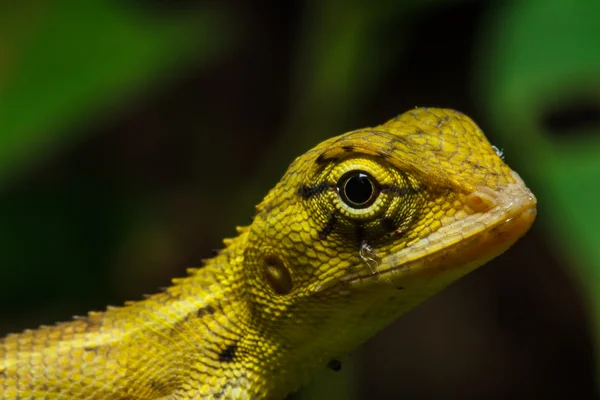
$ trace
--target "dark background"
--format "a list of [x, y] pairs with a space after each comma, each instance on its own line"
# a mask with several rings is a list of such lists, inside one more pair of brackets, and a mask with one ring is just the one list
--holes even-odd
[[[600, 166], [594, 163], [600, 126], [599, 63], [584, 49], [585, 40], [600, 42], [599, 27], [576, 35], [571, 27], [599, 20], [600, 9], [590, 2], [530, 1], [319, 2], [251, 2], [139, 1], [122, 2], [35, 1], [24, 5], [0, 5], [0, 182], [0, 334], [48, 324], [150, 294], [222, 246], [221, 238], [235, 236], [234, 225], [247, 225], [256, 205], [282, 175], [291, 160], [323, 139], [356, 128], [375, 125], [415, 106], [451, 107], [466, 113], [479, 123], [492, 143], [505, 150], [506, 162], [521, 173], [537, 195], [541, 210], [533, 230], [507, 253], [418, 307], [357, 350], [339, 373], [327, 372], [296, 398], [542, 398], [556, 395], [584, 398], [596, 397], [593, 337], [597, 253], [595, 244], [600, 234], [583, 223], [598, 220], [595, 199], [600, 197]], [[581, 47], [580, 69], [551, 69], [578, 54], [566, 54], [560, 48], [573, 48], [561, 30]], [[587, 185], [564, 188], [561, 179], [572, 182], [579, 172]], [[544, 161], [561, 167], [556, 172], [544, 167]]]

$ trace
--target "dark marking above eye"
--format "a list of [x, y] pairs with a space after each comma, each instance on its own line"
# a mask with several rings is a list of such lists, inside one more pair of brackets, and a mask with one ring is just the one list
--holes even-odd
[[297, 192], [298, 195], [303, 198], [306, 199], [319, 195], [327, 191], [331, 186], [328, 182], [323, 182], [313, 185], [304, 185], [299, 188]]
[[320, 231], [318, 235], [320, 240], [324, 240], [332, 233], [335, 228], [335, 225], [337, 221], [337, 215], [336, 211], [332, 211], [330, 215], [328, 220], [322, 230]]
[[340, 371], [342, 367], [342, 364], [340, 360], [336, 359], [332, 359], [328, 362], [327, 367], [330, 369], [336, 372]]
[[316, 158], [315, 162], [318, 164], [322, 164], [329, 159], [324, 155], [326, 154], [321, 154]]
[[237, 349], [237, 345], [238, 344], [234, 343], [224, 348], [219, 355], [219, 361], [224, 362], [231, 362], [234, 360], [236, 353]]
[[351, 152], [355, 149], [353, 145], [345, 145], [343, 146], [342, 147], [343, 151], [347, 152]]

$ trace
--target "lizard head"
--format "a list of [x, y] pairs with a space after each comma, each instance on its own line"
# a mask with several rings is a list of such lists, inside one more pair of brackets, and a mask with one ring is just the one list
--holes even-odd
[[378, 127], [358, 130], [325, 141], [294, 161], [281, 181], [257, 208], [257, 215], [248, 232], [249, 242], [244, 254], [244, 271], [256, 321], [263, 335], [276, 335], [278, 343], [284, 343], [318, 360], [349, 350], [405, 311], [475, 268], [503, 252], [528, 230], [536, 215], [536, 199], [520, 178], [503, 162], [500, 152], [492, 146], [472, 120], [457, 111], [438, 109], [414, 109]]

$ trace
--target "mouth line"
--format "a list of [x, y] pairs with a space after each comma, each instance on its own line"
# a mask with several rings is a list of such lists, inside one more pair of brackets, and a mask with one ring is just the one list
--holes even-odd
[[513, 172], [516, 182], [495, 193], [497, 205], [486, 212], [471, 215], [444, 227], [408, 247], [395, 251], [391, 248], [391, 253], [377, 261], [373, 260], [375, 268], [365, 261], [353, 265], [350, 273], [334, 282], [326, 290], [342, 286], [346, 287], [370, 283], [374, 281], [388, 281], [392, 283], [412, 276], [433, 273], [437, 270], [463, 269], [467, 272], [500, 254], [526, 233], [536, 216], [536, 199], [517, 174]]
[[489, 234], [495, 230], [510, 223], [514, 220], [536, 211], [534, 207], [524, 210], [507, 219], [500, 220], [486, 229], [472, 234], [462, 242], [458, 242], [450, 246], [425, 254], [421, 257], [413, 259], [407, 262], [395, 264], [392, 260], [397, 257], [397, 253], [392, 254], [384, 258], [379, 264], [376, 271], [373, 271], [367, 274], [362, 274], [356, 275], [346, 278], [342, 278], [342, 283], [347, 285], [359, 281], [376, 278], [374, 279], [384, 278], [397, 272], [403, 271], [409, 273], [413, 264], [421, 262], [425, 258], [437, 258], [446, 253], [455, 251], [459, 249], [465, 249], [484, 235]]

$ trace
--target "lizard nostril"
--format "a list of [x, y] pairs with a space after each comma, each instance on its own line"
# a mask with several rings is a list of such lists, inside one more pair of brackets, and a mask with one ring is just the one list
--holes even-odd
[[291, 275], [283, 259], [277, 255], [271, 254], [267, 254], [264, 258], [265, 275], [266, 279], [274, 293], [281, 295], [285, 295], [290, 293], [293, 286]]
[[486, 212], [488, 211], [497, 205], [497, 201], [493, 197], [488, 194], [481, 191], [476, 191], [478, 192], [473, 193], [467, 197], [467, 205], [474, 211], [480, 213]]

